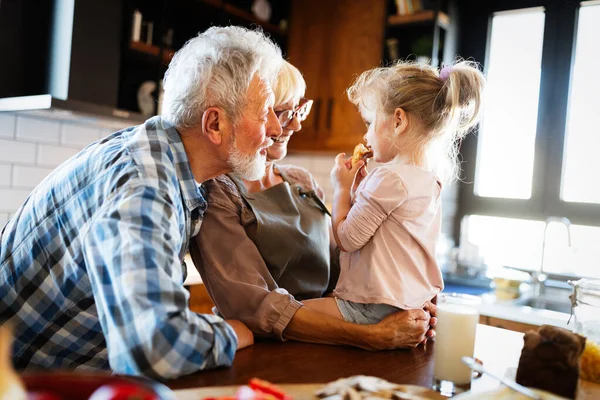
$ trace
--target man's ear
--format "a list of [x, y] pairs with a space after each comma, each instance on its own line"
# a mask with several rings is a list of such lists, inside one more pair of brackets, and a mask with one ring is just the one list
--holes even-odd
[[202, 134], [212, 143], [216, 145], [220, 145], [223, 139], [224, 117], [224, 112], [219, 108], [215, 107], [211, 107], [206, 109], [202, 116]]
[[404, 132], [407, 130], [408, 124], [408, 117], [405, 111], [401, 108], [396, 108], [393, 115], [394, 127], [395, 132], [399, 134]]

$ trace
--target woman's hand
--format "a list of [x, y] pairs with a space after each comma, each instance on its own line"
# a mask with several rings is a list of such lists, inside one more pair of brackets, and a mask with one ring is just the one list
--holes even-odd
[[391, 314], [375, 325], [371, 329], [372, 335], [369, 339], [370, 348], [374, 350], [379, 350], [400, 348], [415, 347], [424, 342], [427, 338], [428, 331], [430, 331], [431, 321], [430, 313], [422, 309], [415, 309], [399, 311]]
[[331, 172], [330, 177], [334, 190], [346, 190], [350, 192], [353, 186], [353, 183], [357, 177], [357, 173], [365, 164], [365, 162], [361, 160], [353, 166], [349, 165], [345, 159], [345, 153], [339, 153], [335, 159], [335, 164]]

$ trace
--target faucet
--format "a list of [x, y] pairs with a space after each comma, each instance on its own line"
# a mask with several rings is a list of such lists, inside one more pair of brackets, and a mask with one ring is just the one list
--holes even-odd
[[550, 223], [555, 222], [561, 223], [565, 226], [567, 230], [568, 246], [571, 247], [572, 246], [571, 237], [571, 223], [569, 219], [564, 217], [556, 217], [550, 216], [545, 221], [545, 225], [544, 229], [542, 246], [541, 259], [539, 271], [534, 271], [531, 276], [533, 287], [533, 293], [534, 297], [539, 297], [542, 293], [546, 276], [544, 272], [545, 249], [546, 243], [547, 230]]

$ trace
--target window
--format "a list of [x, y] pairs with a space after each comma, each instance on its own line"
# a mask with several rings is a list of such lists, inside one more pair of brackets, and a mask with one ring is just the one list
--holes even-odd
[[[600, 82], [598, 40], [600, 36], [600, 0], [577, 3], [554, 0], [538, 0], [536, 8], [514, 10], [486, 9], [486, 18], [491, 15], [486, 44], [481, 43], [473, 53], [475, 58], [485, 59], [484, 68], [488, 81], [484, 114], [478, 135], [471, 136], [463, 146], [465, 181], [474, 183], [462, 185], [459, 218], [464, 217], [462, 237], [479, 246], [488, 264], [498, 266], [507, 265], [531, 270], [539, 269], [542, 262], [542, 245], [546, 220], [553, 216], [567, 217], [571, 222], [571, 246], [568, 245], [566, 227], [558, 223], [548, 223], [543, 261], [545, 271], [600, 278], [600, 127], [596, 117], [600, 111]], [[487, 33], [474, 26], [464, 37]]]
[[[495, 217], [476, 215], [469, 215], [464, 225], [468, 232], [466, 237], [470, 243], [477, 245], [484, 256], [486, 264], [492, 267], [510, 266], [528, 270], [539, 270], [542, 262], [542, 247], [545, 223], [541, 221]], [[550, 222], [546, 234], [546, 241], [543, 260], [544, 264], [543, 268], [545, 272], [566, 273], [589, 277], [600, 278], [600, 269], [597, 264], [600, 259], [600, 227], [595, 227], [576, 225], [570, 227], [570, 245], [567, 229], [562, 223]]]
[[571, 202], [600, 203], [600, 185], [594, 184], [598, 179], [598, 173], [600, 169], [600, 158], [598, 154], [600, 147], [600, 131], [598, 123], [598, 111], [600, 107], [600, 55], [598, 44], [600, 36], [600, 4], [585, 6], [580, 9], [576, 39], [576, 45], [571, 92], [569, 98], [569, 108], [565, 149], [564, 173], [562, 183], [562, 199]]
[[[480, 131], [476, 181], [475, 191], [479, 196], [527, 199], [531, 197], [531, 191], [541, 67], [541, 62], [544, 26], [544, 8], [536, 8], [514, 12], [504, 12], [493, 15], [488, 63], [486, 96], [484, 114]], [[506, 157], [510, 154], [513, 162], [507, 163]]]

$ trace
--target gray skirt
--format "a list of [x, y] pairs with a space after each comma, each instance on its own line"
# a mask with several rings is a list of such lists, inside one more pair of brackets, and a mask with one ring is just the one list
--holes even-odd
[[384, 318], [392, 313], [403, 310], [400, 308], [385, 304], [368, 304], [358, 303], [346, 300], [335, 298], [338, 307], [345, 321], [361, 324], [375, 324], [379, 322]]

